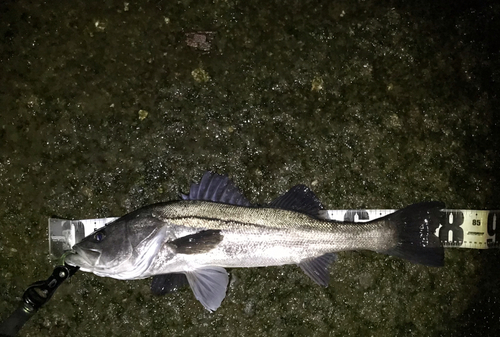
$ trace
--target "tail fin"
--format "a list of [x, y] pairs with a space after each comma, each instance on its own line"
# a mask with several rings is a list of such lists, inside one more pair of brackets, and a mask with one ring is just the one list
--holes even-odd
[[433, 201], [431, 202], [423, 202], [411, 205], [387, 216], [386, 220], [394, 225], [397, 230], [398, 240], [398, 244], [384, 253], [405, 259], [411, 262], [430, 266], [439, 267], [444, 265], [444, 250], [438, 237], [434, 234], [440, 223], [441, 211], [445, 206], [442, 202]]

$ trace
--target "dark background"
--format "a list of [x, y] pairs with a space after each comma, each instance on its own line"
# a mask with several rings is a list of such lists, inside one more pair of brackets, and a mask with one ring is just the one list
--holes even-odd
[[[148, 203], [175, 199], [207, 170], [228, 174], [252, 202], [265, 203], [299, 182], [311, 186], [328, 209], [397, 208], [423, 200], [443, 200], [450, 209], [499, 209], [499, 39], [499, 5], [493, 1], [177, 1], [35, 2], [3, 1], [0, 5], [0, 318], [10, 315], [29, 283], [49, 277], [56, 262], [48, 255], [47, 218], [53, 216], [74, 219], [119, 216]], [[500, 328], [498, 250], [446, 249], [446, 267], [436, 270], [368, 252], [344, 252], [332, 268], [329, 288], [316, 287], [296, 266], [230, 270], [231, 282], [226, 299], [215, 313], [205, 311], [188, 288], [165, 298], [151, 296], [148, 281], [118, 281], [78, 272], [22, 330], [23, 336], [194, 336], [198, 335], [279, 336], [496, 336]], [[186, 34], [202, 31], [210, 37], [208, 50], [188, 45]]]

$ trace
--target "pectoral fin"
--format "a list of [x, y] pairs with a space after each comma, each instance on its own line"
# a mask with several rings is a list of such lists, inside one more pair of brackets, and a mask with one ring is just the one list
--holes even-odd
[[189, 272], [186, 273], [187, 279], [195, 296], [207, 310], [211, 312], [216, 310], [220, 306], [222, 301], [225, 297], [226, 292], [229, 279], [225, 268], [212, 266], [210, 267], [206, 267]]
[[329, 253], [318, 257], [304, 260], [299, 263], [300, 268], [310, 277], [313, 281], [322, 286], [327, 287], [329, 282], [329, 271], [328, 269], [329, 265], [337, 259], [337, 255], [334, 253]]
[[196, 254], [205, 253], [213, 249], [222, 241], [223, 237], [220, 230], [205, 230], [194, 234], [181, 237], [175, 240], [170, 243], [175, 249], [176, 253], [181, 254]]

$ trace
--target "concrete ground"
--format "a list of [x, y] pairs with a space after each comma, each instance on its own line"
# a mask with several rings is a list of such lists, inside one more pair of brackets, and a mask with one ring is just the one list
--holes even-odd
[[[500, 6], [492, 1], [282, 1], [34, 1], [22, 0], [1, 2], [0, 8], [0, 320], [16, 308], [27, 285], [48, 278], [56, 263], [48, 254], [47, 219], [51, 216], [73, 219], [118, 216], [146, 204], [175, 199], [207, 170], [229, 174], [252, 202], [263, 204], [299, 182], [311, 186], [327, 208], [398, 208], [422, 200], [443, 200], [449, 208], [500, 209], [499, 60]], [[437, 270], [369, 252], [344, 252], [331, 268], [331, 284], [326, 290], [316, 285], [295, 266], [230, 270], [231, 282], [226, 299], [214, 314], [204, 310], [188, 288], [163, 298], [150, 295], [150, 280], [118, 281], [80, 272], [60, 287], [54, 296], [22, 330], [22, 336], [493, 336], [500, 328], [499, 251], [446, 249], [446, 267]]]

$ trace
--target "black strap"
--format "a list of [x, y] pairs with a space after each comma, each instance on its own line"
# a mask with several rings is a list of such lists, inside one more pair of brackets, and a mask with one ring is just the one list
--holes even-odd
[[1, 333], [0, 337], [5, 337], [3, 336], [10, 337], [17, 336], [18, 332], [22, 327], [36, 312], [34, 308], [27, 303], [23, 302], [0, 326], [0, 333]]
[[0, 324], [0, 337], [12, 337], [16, 336], [22, 327], [38, 310], [42, 306], [51, 298], [55, 291], [62, 283], [64, 281], [76, 273], [79, 268], [67, 265], [62, 266], [57, 266], [54, 270], [52, 274], [47, 280], [36, 282], [29, 286], [24, 293], [23, 297], [23, 301], [19, 306], [5, 321]]

